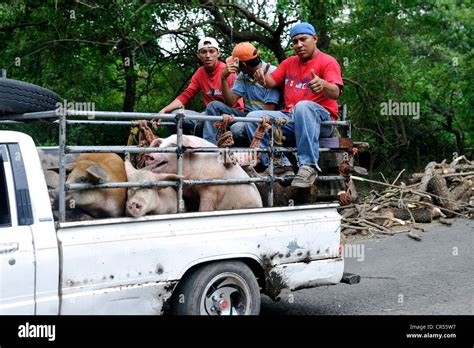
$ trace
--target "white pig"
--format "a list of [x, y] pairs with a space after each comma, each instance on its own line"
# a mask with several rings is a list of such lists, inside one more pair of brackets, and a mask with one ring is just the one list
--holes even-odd
[[[134, 187], [128, 189], [127, 194], [126, 211], [127, 215], [134, 217], [138, 217], [149, 214], [156, 214], [177, 213], [177, 203], [178, 199], [176, 190], [171, 187], [154, 187], [146, 188]], [[176, 180], [180, 178], [175, 174], [157, 174], [146, 168], [143, 168], [139, 170], [135, 169], [129, 161], [125, 161], [125, 166], [128, 182], [135, 182], [157, 181], [166, 180]]]
[[[185, 186], [183, 192], [187, 198], [191, 198], [197, 194], [199, 198], [199, 211], [226, 210], [242, 208], [249, 208], [262, 207], [262, 201], [258, 191], [254, 184], [241, 184], [237, 185], [201, 185]], [[250, 178], [239, 165], [234, 165], [226, 168], [218, 153], [185, 153], [183, 156], [183, 176], [187, 179], [201, 180], [210, 179], [231, 179]], [[146, 164], [155, 173], [177, 173], [177, 156], [173, 153], [151, 153], [146, 156]], [[216, 147], [215, 145], [199, 137], [183, 135], [183, 146], [191, 148], [202, 147]], [[177, 135], [172, 135], [167, 138], [156, 138], [149, 146], [163, 148], [176, 146]]]

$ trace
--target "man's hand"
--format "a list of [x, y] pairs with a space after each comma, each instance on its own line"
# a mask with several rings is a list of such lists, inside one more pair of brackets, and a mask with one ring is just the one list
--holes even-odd
[[261, 68], [257, 69], [254, 74], [254, 78], [257, 82], [263, 86], [266, 86], [266, 81], [265, 76], [268, 72], [270, 67], [270, 65], [268, 62], [265, 67], [265, 69]]
[[311, 69], [311, 73], [313, 78], [309, 83], [309, 85], [311, 89], [314, 93], [318, 93], [322, 92], [325, 87], [326, 87], [327, 83], [326, 81], [317, 76], [313, 69]]
[[238, 73], [239, 62], [238, 58], [235, 58], [231, 56], [230, 55], [227, 59], [226, 57], [226, 68], [224, 68], [222, 72], [221, 77], [222, 80], [227, 79], [228, 76], [233, 73]]

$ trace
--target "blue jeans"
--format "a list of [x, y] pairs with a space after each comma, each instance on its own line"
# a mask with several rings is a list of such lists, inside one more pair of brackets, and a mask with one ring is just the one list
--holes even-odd
[[[183, 122], [183, 134], [189, 134], [194, 135], [195, 131], [198, 121], [189, 119], [184, 119]], [[166, 126], [166, 136], [172, 135], [177, 133], [177, 126], [172, 125], [174, 126]], [[202, 115], [205, 113], [203, 112], [197, 112], [193, 110], [183, 109], [185, 110], [183, 110], [186, 115]], [[176, 109], [171, 112], [173, 114], [177, 114], [182, 110], [180, 109]]]
[[[321, 121], [331, 121], [330, 113], [323, 106], [311, 101], [300, 101], [295, 106], [292, 113], [285, 113], [278, 111], [256, 111], [250, 112], [247, 116], [253, 118], [261, 118], [265, 115], [270, 117], [292, 119], [295, 123], [286, 125], [281, 128], [285, 139], [284, 146], [296, 146], [299, 165], [310, 165], [319, 168], [318, 164], [319, 156], [319, 137], [329, 137], [333, 130], [334, 126], [321, 126]], [[256, 123], [246, 123], [245, 127], [250, 141], [257, 127]], [[265, 148], [268, 143], [268, 130], [261, 142], [261, 147]], [[262, 153], [262, 164], [268, 165], [267, 155]], [[283, 165], [291, 165], [286, 156], [283, 156]]]
[[[239, 117], [245, 117], [246, 113], [240, 110], [230, 107], [224, 103], [219, 101], [211, 101], [207, 106], [205, 113], [207, 115], [216, 116], [220, 116], [223, 114], [228, 114], [233, 115]], [[230, 125], [230, 130], [233, 135], [234, 141], [237, 145], [244, 146], [248, 146], [249, 142], [247, 145], [242, 145], [247, 142], [247, 138], [246, 134], [245, 125], [246, 122], [237, 122]], [[214, 121], [204, 121], [203, 128], [203, 138], [211, 143], [216, 144], [216, 139], [217, 129], [214, 125]]]

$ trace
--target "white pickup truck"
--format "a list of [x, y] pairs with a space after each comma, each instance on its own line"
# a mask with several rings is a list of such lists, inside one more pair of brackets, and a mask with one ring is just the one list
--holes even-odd
[[282, 292], [339, 283], [343, 277], [344, 262], [340, 242], [340, 216], [336, 210], [337, 204], [328, 204], [158, 215], [135, 218], [114, 218], [75, 222], [54, 222], [46, 184], [36, 148], [31, 137], [20, 132], [0, 131], [0, 314], [62, 315], [66, 314], [162, 314], [167, 307], [172, 313], [213, 315], [234, 314], [258, 314], [260, 309], [260, 293], [268, 294], [272, 299], [278, 299]]

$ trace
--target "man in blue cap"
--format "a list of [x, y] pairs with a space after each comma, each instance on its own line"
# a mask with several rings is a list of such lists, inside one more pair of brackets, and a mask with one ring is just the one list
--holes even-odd
[[[344, 86], [342, 81], [341, 68], [335, 58], [320, 51], [316, 46], [318, 39], [315, 29], [311, 24], [304, 22], [296, 25], [290, 30], [291, 44], [297, 56], [292, 56], [283, 61], [275, 71], [268, 73], [268, 69], [261, 68], [256, 71], [254, 76], [264, 87], [273, 88], [283, 85], [284, 91], [285, 109], [281, 111], [256, 111], [249, 113], [247, 117], [261, 117], [265, 115], [278, 118], [286, 118], [294, 121], [295, 123], [281, 127], [286, 140], [286, 145], [294, 146], [296, 143], [299, 169], [290, 185], [297, 187], [310, 187], [316, 179], [318, 170], [321, 171], [318, 165], [319, 155], [319, 137], [327, 137], [333, 132], [333, 126], [325, 126], [320, 123], [324, 121], [337, 120], [338, 109], [337, 100], [341, 93]], [[246, 127], [249, 138], [253, 135], [257, 125], [252, 123], [247, 123]], [[262, 147], [266, 146], [268, 139], [267, 134], [261, 142]], [[283, 160], [283, 166], [292, 166], [285, 156]], [[267, 161], [265, 156], [262, 156], [262, 161], [265, 165]]]

